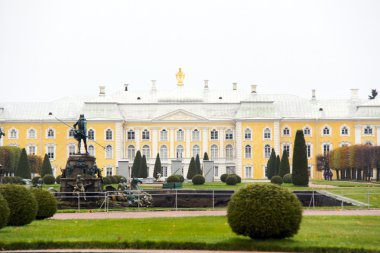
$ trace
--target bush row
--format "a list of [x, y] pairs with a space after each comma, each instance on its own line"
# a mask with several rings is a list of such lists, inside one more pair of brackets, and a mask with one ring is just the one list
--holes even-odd
[[239, 183], [241, 183], [241, 177], [236, 174], [222, 174], [220, 178], [220, 180], [228, 185], [235, 185]]

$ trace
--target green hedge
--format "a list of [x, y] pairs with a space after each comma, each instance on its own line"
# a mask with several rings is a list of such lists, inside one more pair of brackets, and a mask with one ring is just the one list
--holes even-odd
[[57, 202], [55, 197], [49, 192], [45, 190], [41, 189], [34, 188], [30, 190], [33, 194], [37, 201], [38, 207], [38, 211], [36, 217], [36, 219], [45, 219], [51, 217], [56, 213], [57, 209]]
[[2, 228], [7, 225], [8, 221], [9, 221], [10, 211], [8, 204], [5, 198], [0, 193], [0, 228]]

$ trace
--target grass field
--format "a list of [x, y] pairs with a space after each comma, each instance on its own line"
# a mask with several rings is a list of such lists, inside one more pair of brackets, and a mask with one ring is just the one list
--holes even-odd
[[301, 229], [297, 235], [291, 239], [277, 240], [252, 240], [248, 238], [236, 235], [230, 230], [226, 217], [203, 217], [169, 218], [131, 219], [87, 220], [50, 220], [36, 221], [24, 227], [7, 227], [0, 230], [0, 249], [32, 249], [55, 248], [149, 248], [172, 249], [211, 249], [234, 250], [272, 250], [314, 252], [380, 252], [380, 217], [337, 217], [331, 216], [313, 217], [307, 216], [303, 218]]

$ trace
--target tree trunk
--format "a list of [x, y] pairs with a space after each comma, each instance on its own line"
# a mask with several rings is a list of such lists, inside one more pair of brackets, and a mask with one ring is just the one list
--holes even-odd
[[380, 174], [379, 176], [380, 170], [380, 164], [378, 164], [377, 167], [377, 173], [376, 180], [379, 181], [380, 179]]
[[351, 174], [350, 169], [346, 169], [346, 175], [348, 180], [351, 180]]
[[361, 173], [362, 170], [361, 169], [357, 169], [357, 180], [362, 180]]
[[337, 180], [340, 180], [339, 170], [337, 168], [336, 172], [336, 176]]

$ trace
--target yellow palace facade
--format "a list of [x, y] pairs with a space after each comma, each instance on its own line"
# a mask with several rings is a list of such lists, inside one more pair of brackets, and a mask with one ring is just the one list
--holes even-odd
[[289, 152], [291, 161], [295, 134], [298, 129], [302, 129], [305, 135], [310, 176], [314, 178], [322, 178], [321, 172], [316, 170], [316, 156], [340, 146], [357, 144], [380, 145], [380, 99], [362, 100], [358, 98], [358, 90], [353, 89], [350, 98], [338, 100], [318, 100], [313, 89], [311, 98], [304, 98], [292, 95], [277, 95], [259, 94], [256, 85], [251, 85], [250, 90], [245, 92], [239, 90], [235, 82], [229, 90], [221, 91], [212, 89], [207, 80], [200, 91], [187, 90], [180, 72], [172, 91], [158, 91], [155, 80], [148, 91], [143, 92], [133, 91], [126, 85], [116, 94], [107, 95], [104, 86], [100, 86], [99, 96], [84, 99], [67, 98], [45, 103], [0, 103], [0, 126], [6, 134], [0, 141], [0, 145], [11, 145], [26, 149], [28, 154], [49, 155], [56, 176], [60, 174], [60, 169], [65, 167], [68, 156], [77, 152], [77, 143], [73, 137], [72, 129], [58, 121], [57, 118], [72, 126], [82, 113], [87, 119], [89, 153], [96, 156], [98, 168], [103, 168], [103, 175], [115, 175], [118, 162], [122, 160], [129, 160], [131, 165], [138, 149], [147, 157], [150, 177], [152, 177], [156, 154], [160, 154], [164, 177], [171, 175], [171, 160], [182, 159], [185, 175], [191, 158], [197, 154], [202, 158], [205, 151], [214, 162], [214, 175], [216, 179], [225, 172], [235, 172], [245, 179], [264, 179], [266, 166], [272, 147], [280, 156], [285, 149]]

